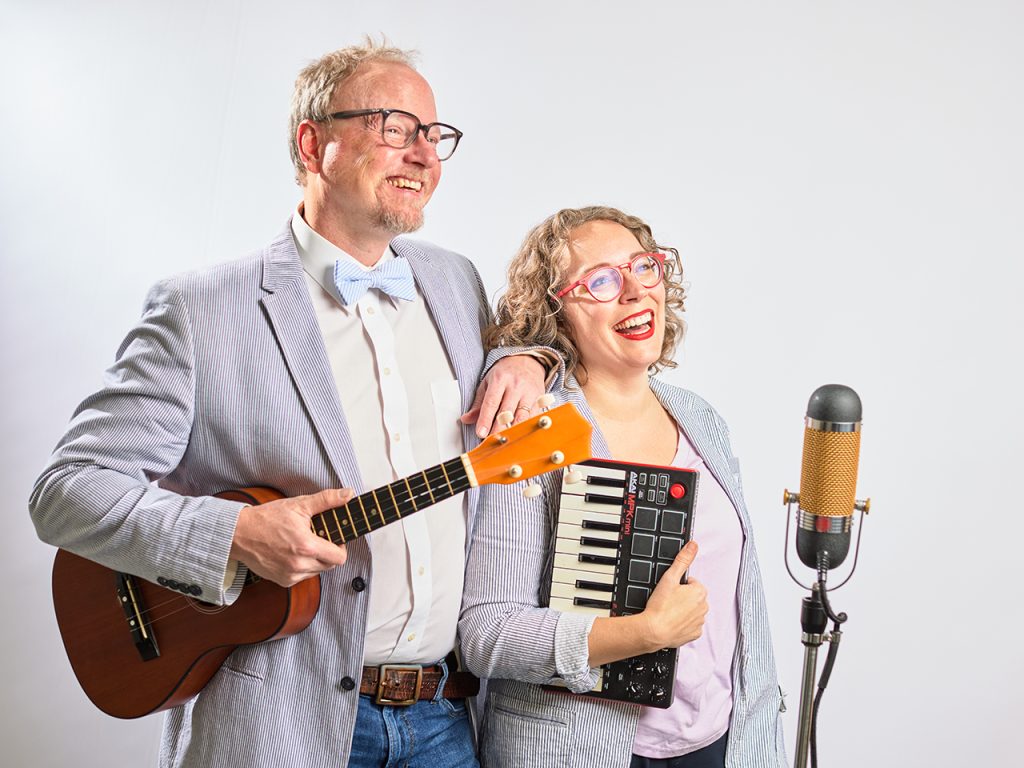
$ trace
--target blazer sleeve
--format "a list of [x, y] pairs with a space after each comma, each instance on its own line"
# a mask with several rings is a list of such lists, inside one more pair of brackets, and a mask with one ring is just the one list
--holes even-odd
[[573, 692], [589, 691], [596, 682], [596, 671], [589, 668], [588, 636], [595, 618], [541, 607], [541, 596], [547, 581], [552, 531], [551, 505], [558, 496], [559, 472], [549, 472], [538, 479], [543, 493], [529, 500], [521, 495], [526, 483], [510, 485], [490, 485], [482, 487], [467, 567], [463, 606], [459, 627], [464, 661], [470, 670], [481, 677], [513, 679], [543, 685], [560, 679]]
[[240, 567], [231, 583], [225, 583], [230, 545], [241, 504], [210, 497], [183, 497], [153, 484], [177, 468], [188, 446], [195, 406], [194, 347], [189, 315], [171, 280], [157, 285], [147, 297], [143, 317], [122, 343], [113, 366], [105, 374], [103, 388], [80, 404], [30, 497], [30, 511], [40, 539], [109, 567], [159, 583], [175, 581], [206, 601], [220, 604], [232, 602], [240, 592], [246, 570]]

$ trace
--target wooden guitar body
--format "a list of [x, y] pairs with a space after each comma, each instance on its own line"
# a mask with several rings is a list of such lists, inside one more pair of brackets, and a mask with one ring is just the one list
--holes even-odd
[[[216, 606], [141, 579], [132, 579], [132, 590], [142, 615], [134, 619], [119, 596], [122, 574], [63, 550], [58, 550], [53, 567], [53, 591], [55, 614], [70, 662], [82, 689], [99, 709], [118, 718], [134, 718], [181, 704], [198, 693], [212, 678], [228, 655], [238, 646], [297, 634], [311, 623], [320, 605], [320, 580], [318, 575], [288, 588], [260, 579], [248, 583], [232, 606]], [[248, 489], [221, 494], [225, 498], [257, 504], [281, 497], [269, 489]], [[136, 642], [139, 618], [144, 620], [160, 654], [145, 660]]]

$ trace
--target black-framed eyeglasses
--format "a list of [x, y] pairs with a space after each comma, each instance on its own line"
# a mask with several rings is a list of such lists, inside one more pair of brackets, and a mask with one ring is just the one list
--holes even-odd
[[443, 161], [451, 157], [458, 145], [463, 133], [452, 126], [441, 123], [422, 124], [416, 115], [402, 110], [379, 108], [342, 111], [327, 115], [331, 119], [346, 119], [376, 115], [380, 115], [380, 133], [385, 143], [389, 146], [400, 149], [409, 147], [414, 143], [419, 133], [434, 147], [438, 160]]
[[601, 302], [613, 301], [621, 295], [625, 286], [622, 270], [628, 269], [643, 287], [652, 288], [658, 285], [664, 277], [665, 254], [652, 252], [638, 254], [628, 262], [614, 266], [599, 267], [556, 293], [559, 299], [581, 285], [586, 289], [593, 298]]

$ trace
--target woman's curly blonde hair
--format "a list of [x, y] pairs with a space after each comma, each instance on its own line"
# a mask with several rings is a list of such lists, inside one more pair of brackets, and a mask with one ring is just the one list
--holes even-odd
[[568, 245], [575, 230], [589, 222], [602, 220], [620, 224], [631, 232], [646, 251], [666, 253], [664, 280], [666, 291], [665, 335], [660, 357], [651, 367], [652, 372], [675, 367], [673, 355], [685, 332], [685, 323], [680, 315], [685, 309], [686, 292], [682, 282], [682, 268], [677, 249], [658, 245], [649, 226], [642, 220], [612, 207], [590, 206], [577, 209], [563, 209], [546, 219], [529, 233], [509, 265], [507, 290], [498, 302], [494, 320], [484, 333], [484, 344], [488, 350], [501, 346], [549, 346], [561, 353], [565, 361], [567, 375], [575, 375], [579, 383], [585, 383], [586, 375], [573, 334], [562, 310], [563, 302], [555, 294], [568, 282], [566, 272], [569, 262]]

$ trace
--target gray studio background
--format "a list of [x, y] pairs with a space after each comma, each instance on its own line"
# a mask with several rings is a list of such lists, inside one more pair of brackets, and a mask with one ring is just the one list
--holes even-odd
[[124, 723], [95, 712], [72, 679], [52, 615], [48, 581], [53, 550], [37, 541], [26, 511], [27, 494], [76, 404], [95, 387], [155, 279], [245, 254], [276, 235], [299, 200], [286, 150], [287, 107], [294, 75], [310, 59], [372, 32], [421, 51], [421, 69], [435, 86], [440, 116], [467, 134], [430, 206], [423, 236], [473, 257], [493, 294], [502, 289], [504, 266], [528, 228], [559, 207], [607, 202], [645, 217], [661, 241], [680, 248], [690, 283], [689, 333], [669, 380], [703, 393], [729, 421], [744, 473], [768, 595], [781, 680], [788, 694], [787, 743], [792, 754], [802, 658], [798, 618], [801, 593], [783, 569], [784, 487], [798, 487], [804, 407], [815, 386], [838, 381], [858, 389], [865, 407], [859, 494], [873, 499], [856, 576], [833, 600], [851, 616], [819, 721], [822, 766], [1011, 765], [1024, 704], [1017, 630], [1021, 403], [1019, 294], [1024, 231], [1023, 5], [1013, 2], [549, 2], [485, 3], [57, 2], [4, 0], [0, 8], [0, 308], [2, 339], [0, 482], [7, 500], [0, 546], [0, 745], [4, 766], [146, 766], [155, 762], [160, 716]]

